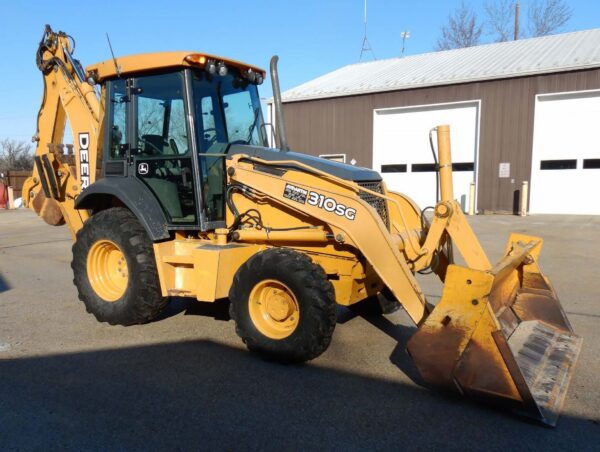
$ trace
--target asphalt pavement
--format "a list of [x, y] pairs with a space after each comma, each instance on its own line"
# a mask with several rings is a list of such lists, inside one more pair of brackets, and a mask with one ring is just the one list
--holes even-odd
[[[575, 331], [584, 338], [583, 350], [557, 428], [547, 428], [495, 408], [423, 387], [404, 347], [414, 328], [403, 310], [388, 316], [361, 314], [340, 307], [333, 343], [321, 357], [305, 365], [281, 365], [262, 361], [246, 351], [228, 317], [226, 300], [210, 305], [176, 298], [159, 320], [145, 326], [121, 327], [98, 323], [77, 298], [70, 267], [72, 240], [66, 227], [49, 227], [29, 211], [0, 211], [0, 450], [499, 450], [600, 450], [600, 217], [566, 216], [477, 216], [469, 220], [493, 262], [500, 258], [510, 231], [539, 235], [546, 239], [540, 264], [555, 286]], [[430, 279], [420, 278], [426, 294], [434, 303], [441, 293], [441, 285]]]

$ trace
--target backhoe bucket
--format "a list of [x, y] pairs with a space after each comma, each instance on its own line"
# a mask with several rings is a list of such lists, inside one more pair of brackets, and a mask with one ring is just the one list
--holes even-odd
[[425, 381], [431, 384], [454, 389], [463, 394], [496, 402], [552, 426], [556, 424], [581, 347], [582, 339], [574, 333], [550, 283], [540, 271], [537, 262], [542, 243], [540, 238], [511, 234], [504, 258], [491, 270], [483, 271], [452, 265], [448, 267], [443, 294], [439, 303], [408, 343], [408, 349]]

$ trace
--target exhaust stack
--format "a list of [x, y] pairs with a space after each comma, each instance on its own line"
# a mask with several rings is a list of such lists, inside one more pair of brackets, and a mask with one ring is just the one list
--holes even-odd
[[277, 65], [279, 57], [275, 55], [271, 58], [270, 65], [270, 72], [271, 78], [275, 112], [277, 136], [279, 149], [284, 152], [289, 151], [282, 106], [281, 94], [278, 74]]

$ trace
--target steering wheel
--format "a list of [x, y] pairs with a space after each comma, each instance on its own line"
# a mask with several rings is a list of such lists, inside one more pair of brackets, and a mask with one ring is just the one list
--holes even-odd
[[153, 149], [152, 155], [161, 155], [163, 154], [163, 150], [158, 148], [158, 147], [148, 140], [147, 140], [141, 136], [137, 138], [139, 142], [144, 144], [145, 145], [149, 145], [149, 147]]
[[[212, 146], [217, 140], [217, 132], [215, 127], [211, 128], [204, 129], [203, 133], [203, 137], [204, 139], [207, 143], [208, 147]], [[213, 135], [208, 140], [206, 137], [207, 133], [208, 133], [213, 131]]]

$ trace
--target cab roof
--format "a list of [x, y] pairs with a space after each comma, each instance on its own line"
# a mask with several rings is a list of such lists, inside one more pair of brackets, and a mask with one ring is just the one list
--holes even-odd
[[[139, 54], [121, 57], [117, 57], [116, 60], [120, 70], [120, 74], [127, 75], [169, 68], [182, 67], [203, 67], [208, 60], [221, 61], [226, 65], [235, 67], [243, 71], [251, 70], [260, 73], [265, 77], [265, 71], [258, 67], [234, 60], [199, 52], [187, 51], [175, 51], [173, 52], [166, 52]], [[118, 76], [114, 60], [110, 59], [95, 64], [89, 65], [86, 69], [86, 73], [92, 76], [98, 82]]]

